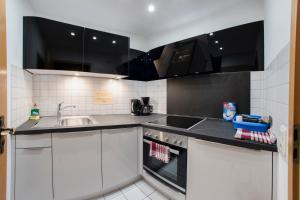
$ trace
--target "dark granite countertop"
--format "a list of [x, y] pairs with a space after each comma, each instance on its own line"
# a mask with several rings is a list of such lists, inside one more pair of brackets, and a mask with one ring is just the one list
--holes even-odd
[[15, 134], [18, 135], [37, 134], [48, 133], [74, 132], [83, 131], [88, 131], [100, 129], [111, 129], [132, 127], [141, 126], [148, 128], [151, 128], [163, 131], [168, 131], [174, 133], [208, 141], [241, 147], [253, 149], [258, 150], [264, 150], [268, 151], [277, 152], [277, 146], [255, 142], [236, 139], [234, 137], [236, 131], [235, 130], [232, 123], [226, 122], [220, 119], [207, 119], [203, 122], [195, 126], [189, 130], [184, 129], [165, 126], [161, 126], [148, 123], [149, 122], [164, 116], [166, 115], [161, 114], [153, 114], [149, 116], [135, 116], [127, 114], [121, 115], [102, 115], [92, 116], [98, 123], [94, 125], [83, 126], [65, 127], [57, 126], [57, 121], [56, 117], [44, 117], [39, 121], [29, 120], [17, 128]]

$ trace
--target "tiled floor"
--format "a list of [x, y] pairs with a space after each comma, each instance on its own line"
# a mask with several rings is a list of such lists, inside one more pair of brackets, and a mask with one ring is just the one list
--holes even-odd
[[136, 182], [136, 183], [126, 187], [115, 192], [104, 196], [93, 200], [170, 200], [157, 191], [151, 186], [141, 179], [140, 181]]

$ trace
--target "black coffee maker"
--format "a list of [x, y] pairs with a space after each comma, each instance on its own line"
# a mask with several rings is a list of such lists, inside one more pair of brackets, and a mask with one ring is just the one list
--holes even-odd
[[141, 100], [137, 99], [132, 99], [131, 102], [131, 114], [136, 115], [150, 115], [153, 111], [153, 106], [151, 105], [149, 105], [150, 99], [150, 97], [142, 97]]

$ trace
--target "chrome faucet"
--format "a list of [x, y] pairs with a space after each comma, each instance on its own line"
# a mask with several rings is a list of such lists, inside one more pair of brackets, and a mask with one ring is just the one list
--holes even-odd
[[57, 119], [58, 123], [60, 123], [62, 116], [62, 111], [68, 108], [76, 108], [76, 106], [74, 105], [68, 105], [63, 107], [61, 106], [65, 103], [63, 102], [62, 102], [58, 104], [57, 111]]

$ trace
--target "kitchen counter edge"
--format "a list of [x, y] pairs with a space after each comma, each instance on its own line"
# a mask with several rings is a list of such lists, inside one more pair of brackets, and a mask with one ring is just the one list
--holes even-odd
[[[267, 144], [250, 141], [241, 140], [229, 137], [221, 137], [221, 131], [220, 133], [220, 137], [212, 136], [208, 134], [203, 134], [204, 130], [189, 130], [171, 127], [163, 127], [145, 122], [136, 122], [123, 124], [103, 125], [99, 124], [99, 125], [88, 126], [66, 127], [51, 127], [35, 128], [31, 128], [38, 122], [33, 120], [29, 120], [23, 124], [16, 129], [15, 135], [29, 135], [51, 133], [60, 133], [71, 132], [90, 131], [102, 129], [111, 129], [128, 128], [141, 126], [141, 127], [164, 131], [195, 138], [197, 139], [229, 145], [251, 149], [256, 150], [262, 150], [274, 152], [278, 151], [276, 144]], [[165, 116], [164, 114], [160, 116]]]

